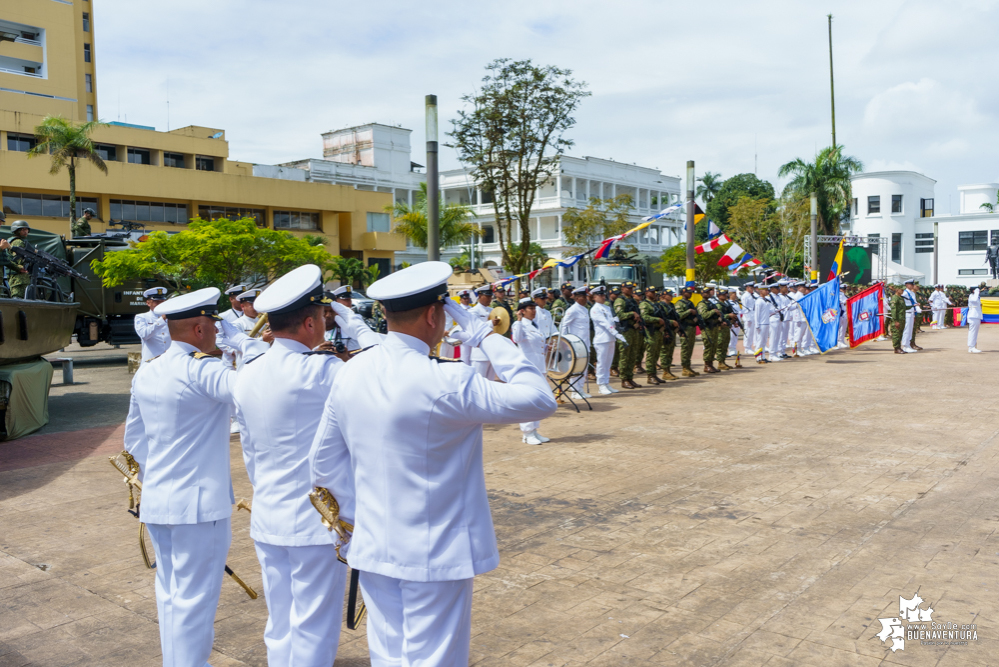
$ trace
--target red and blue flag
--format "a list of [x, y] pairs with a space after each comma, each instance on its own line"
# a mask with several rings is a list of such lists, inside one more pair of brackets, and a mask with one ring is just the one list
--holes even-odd
[[848, 299], [847, 304], [847, 320], [849, 343], [851, 348], [878, 337], [884, 334], [884, 314], [882, 309], [884, 293], [884, 283], [878, 283]]

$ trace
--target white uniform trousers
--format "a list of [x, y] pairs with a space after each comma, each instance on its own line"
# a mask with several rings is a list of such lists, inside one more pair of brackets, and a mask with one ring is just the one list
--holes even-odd
[[786, 319], [781, 324], [781, 331], [779, 343], [779, 354], [786, 354], [786, 350], [788, 346], [788, 341], [791, 321]]
[[757, 331], [755, 322], [751, 319], [747, 318], [744, 321], [743, 332], [744, 330], [743, 346], [744, 350], [747, 354], [755, 352], [755, 336]]
[[613, 359], [616, 343], [615, 339], [605, 343], [595, 343], [593, 344], [596, 349], [597, 362], [595, 371], [596, 381], [597, 385], [607, 385], [610, 381], [610, 370]]
[[901, 345], [902, 349], [905, 350], [911, 349], [911, 340], [914, 324], [914, 314], [912, 310], [908, 310], [905, 315], [905, 321]]
[[738, 342], [738, 333], [739, 329], [734, 328], [730, 330], [730, 337], [729, 344], [727, 352], [728, 356], [734, 356], [737, 354]]
[[779, 357], [783, 352], [778, 348], [782, 323], [777, 319], [771, 318], [769, 325], [769, 338], [767, 343], [769, 358], [772, 360]]
[[933, 309], [933, 326], [936, 328], [945, 328], [945, 313], [948, 312], [944, 309]]
[[337, 559], [334, 545], [283, 546], [254, 542], [261, 567], [264, 593], [269, 616], [264, 632], [264, 637], [269, 665], [282, 665], [290, 667], [328, 667], [334, 663], [338, 647], [344, 607], [344, 592], [348, 567]]
[[367, 632], [371, 667], [467, 667], [469, 660], [473, 579], [437, 582], [414, 582], [361, 571], [360, 586], [367, 608]]
[[840, 317], [839, 338], [839, 343], [844, 345], [848, 345], [847, 337], [848, 331], [848, 326], [846, 314], [845, 313]]
[[488, 380], [497, 380], [495, 373], [492, 368], [491, 363], [487, 360], [472, 360], [470, 363], [475, 372]]
[[214, 624], [231, 537], [231, 518], [226, 518], [219, 521], [180, 525], [146, 524], [156, 554], [156, 572], [155, 589], [162, 654], [164, 667], [204, 667], [209, 659], [214, 639]]
[[760, 323], [757, 327], [754, 343], [754, 354], [758, 354], [765, 357], [765, 352], [769, 331], [769, 323]]
[[977, 347], [977, 339], [980, 327], [981, 320], [975, 319], [967, 319], [969, 328], [968, 335], [968, 348], [972, 349]]

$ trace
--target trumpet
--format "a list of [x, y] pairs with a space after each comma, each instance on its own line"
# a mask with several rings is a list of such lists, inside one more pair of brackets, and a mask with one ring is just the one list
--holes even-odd
[[250, 338], [256, 338], [260, 333], [263, 328], [268, 322], [268, 317], [267, 313], [262, 313], [259, 317], [255, 325], [248, 334]]

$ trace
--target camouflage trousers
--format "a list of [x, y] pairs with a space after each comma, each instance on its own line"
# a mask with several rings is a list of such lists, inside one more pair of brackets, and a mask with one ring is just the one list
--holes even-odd
[[25, 276], [24, 273], [9, 277], [8, 282], [11, 298], [17, 298], [21, 299], [25, 298], [26, 289], [30, 284], [30, 276]]
[[897, 349], [901, 348], [901, 343], [904, 330], [904, 327], [900, 321], [896, 327], [896, 323], [889, 321], [889, 329], [891, 336], [893, 348]]
[[691, 369], [692, 356], [695, 343], [696, 328], [692, 326], [683, 328], [685, 336], [682, 340], [681, 345], [681, 367], [687, 369]]
[[646, 345], [646, 337], [643, 332], [639, 331], [637, 349], [635, 357], [635, 364], [640, 366], [645, 357]]
[[618, 372], [621, 380], [629, 380], [633, 379], [635, 367], [638, 359], [639, 347], [639, 341], [644, 338], [639, 330], [633, 329], [629, 329], [623, 333], [627, 344], [618, 342], [619, 359]]
[[645, 362], [644, 366], [648, 375], [655, 375], [656, 371], [657, 363], [660, 352], [663, 339], [661, 329], [650, 329], [651, 335], [645, 337], [644, 348], [645, 346]]
[[703, 360], [705, 365], [711, 365], [714, 359], [717, 349], [719, 329], [716, 327], [712, 328], [702, 329]]
[[661, 349], [659, 363], [661, 367], [664, 371], [669, 371], [672, 365], [677, 336], [679, 335], [678, 332], [674, 332], [671, 336], [665, 337]]
[[715, 360], [720, 363], [723, 363], [726, 359], [732, 331], [729, 327], [723, 326], [716, 330], [717, 332], [717, 346]]

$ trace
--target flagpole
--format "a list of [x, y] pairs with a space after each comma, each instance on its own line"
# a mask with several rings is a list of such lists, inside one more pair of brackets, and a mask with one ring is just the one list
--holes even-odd
[[817, 236], [817, 197], [813, 191], [810, 198], [810, 247], [811, 281], [815, 282], [818, 278], [818, 259]]
[[690, 159], [687, 163], [687, 210], [686, 233], [686, 285], [691, 286], [695, 285], [695, 259], [694, 242], [695, 238], [694, 227], [694, 210], [695, 206], [694, 195], [694, 161]]

